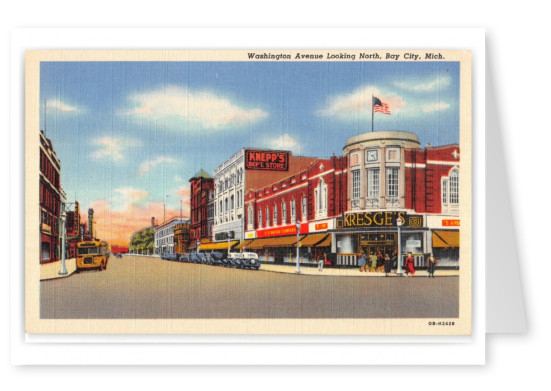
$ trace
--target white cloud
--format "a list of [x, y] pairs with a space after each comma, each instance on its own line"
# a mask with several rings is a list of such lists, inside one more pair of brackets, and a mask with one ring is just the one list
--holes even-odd
[[435, 90], [439, 88], [443, 88], [449, 86], [451, 83], [451, 79], [449, 75], [443, 75], [441, 76], [437, 76], [433, 78], [422, 81], [414, 80], [416, 81], [396, 81], [392, 84], [395, 86], [402, 89], [415, 92], [426, 92]]
[[141, 142], [138, 140], [130, 138], [122, 138], [105, 136], [93, 140], [90, 142], [98, 148], [90, 154], [90, 157], [95, 160], [106, 159], [111, 159], [114, 161], [119, 161], [123, 159], [125, 151], [130, 148], [140, 146]]
[[450, 105], [448, 103], [440, 102], [437, 103], [426, 104], [422, 106], [421, 107], [421, 111], [425, 113], [449, 109]]
[[247, 108], [239, 106], [228, 99], [206, 91], [193, 91], [183, 87], [170, 86], [144, 93], [135, 94], [129, 97], [133, 107], [121, 114], [151, 120], [173, 120], [184, 121], [199, 125], [204, 128], [219, 129], [230, 127], [239, 127], [256, 122], [267, 117], [268, 113], [258, 108]]
[[405, 106], [406, 102], [402, 97], [387, 91], [385, 91], [373, 86], [363, 86], [348, 94], [338, 95], [328, 99], [326, 107], [318, 111], [318, 115], [330, 117], [337, 117], [345, 119], [350, 119], [356, 116], [360, 116], [364, 117], [371, 114], [372, 97], [374, 96], [378, 98], [383, 102], [389, 105], [391, 114], [398, 112]]
[[54, 110], [58, 112], [64, 112], [66, 113], [82, 111], [77, 108], [77, 107], [69, 105], [57, 99], [53, 99], [51, 100], [47, 100], [46, 103], [46, 107], [47, 111]]
[[302, 149], [300, 143], [294, 138], [288, 134], [283, 134], [283, 135], [270, 138], [266, 140], [266, 145], [271, 149], [289, 150], [296, 154], [300, 154]]
[[145, 205], [149, 197], [149, 193], [145, 190], [137, 189], [130, 187], [125, 187], [121, 188], [113, 189], [116, 194], [113, 198], [113, 210], [123, 210], [127, 208], [132, 205], [136, 206], [140, 206]]
[[142, 163], [139, 167], [139, 168], [138, 172], [141, 177], [150, 171], [160, 164], [165, 163], [175, 163], [178, 161], [177, 160], [171, 157], [161, 156], [153, 160], [149, 160]]

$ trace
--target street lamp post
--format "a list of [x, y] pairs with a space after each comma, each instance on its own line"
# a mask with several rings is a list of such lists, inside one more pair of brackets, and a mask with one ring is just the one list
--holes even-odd
[[401, 252], [401, 231], [402, 221], [399, 217], [396, 221], [396, 223], [398, 230], [398, 251], [397, 270], [397, 274], [402, 277], [402, 270], [401, 263], [402, 259]]
[[66, 256], [65, 251], [66, 231], [65, 222], [66, 214], [64, 205], [62, 204], [61, 222], [62, 238], [61, 250], [62, 254], [61, 253], [62, 259], [62, 268], [60, 272], [59, 271], [59, 275], [67, 275], [68, 273], [66, 267]]
[[300, 274], [301, 272], [300, 266], [299, 251], [299, 239], [301, 224], [302, 223], [298, 222], [296, 223], [297, 233], [297, 249], [296, 260], [297, 270], [297, 274]]

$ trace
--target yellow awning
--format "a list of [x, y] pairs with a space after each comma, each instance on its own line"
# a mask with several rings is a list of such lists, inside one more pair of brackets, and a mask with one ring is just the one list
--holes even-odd
[[303, 247], [313, 247], [318, 243], [322, 241], [326, 238], [328, 234], [326, 233], [322, 233], [320, 234], [310, 234], [306, 236], [302, 241], [301, 239], [300, 246]]
[[297, 238], [295, 234], [292, 236], [266, 238], [256, 239], [251, 243], [247, 245], [247, 249], [260, 249], [264, 248], [287, 247], [296, 247]]
[[236, 250], [240, 250], [244, 248], [244, 247], [249, 248], [249, 244], [253, 242], [252, 238], [251, 240], [246, 240], [240, 243], [236, 248]]
[[459, 248], [460, 246], [460, 238], [459, 231], [450, 231], [437, 230], [433, 231], [432, 240], [433, 244], [432, 245], [433, 248], [450, 248], [448, 247]]
[[[205, 244], [201, 244], [199, 248], [199, 251], [205, 251], [224, 250], [228, 250], [228, 243], [227, 241], [225, 242], [211, 243]], [[230, 248], [234, 246], [234, 245], [238, 243], [238, 241], [231, 241], [230, 244]]]
[[331, 246], [331, 235], [329, 234], [323, 241], [315, 245], [315, 247], [327, 247]]
[[260, 239], [256, 239], [251, 242], [253, 243], [248, 244], [247, 249], [260, 249], [264, 248], [265, 245], [272, 241], [272, 238], [262, 238]]

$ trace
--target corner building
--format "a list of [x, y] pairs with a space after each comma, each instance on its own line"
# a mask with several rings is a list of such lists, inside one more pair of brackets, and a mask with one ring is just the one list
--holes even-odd
[[[345, 215], [337, 221], [337, 237], [336, 241], [337, 265], [357, 266], [357, 255], [360, 251], [391, 254], [398, 249], [398, 239], [401, 243], [402, 257], [407, 252], [413, 252], [416, 266], [425, 266], [427, 253], [433, 252], [440, 266], [459, 267], [459, 156], [459, 146], [455, 144], [445, 146], [420, 148], [418, 137], [414, 133], [399, 131], [378, 131], [355, 136], [348, 139], [343, 149], [348, 160], [347, 210]], [[398, 219], [402, 222], [400, 239], [398, 237]]]

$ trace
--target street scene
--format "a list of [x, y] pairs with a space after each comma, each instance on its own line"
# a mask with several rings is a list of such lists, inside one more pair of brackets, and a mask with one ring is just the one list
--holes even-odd
[[243, 61], [206, 60], [201, 53], [188, 53], [189, 61], [47, 61], [40, 64], [40, 125], [35, 137], [40, 139], [38, 209], [39, 219], [40, 319], [319, 319], [423, 319], [460, 317], [460, 286], [461, 272], [469, 269], [471, 260], [461, 244], [470, 242], [462, 230], [471, 222], [462, 218], [469, 190], [461, 170], [463, 157], [460, 140], [460, 61], [448, 61], [442, 56], [430, 61], [375, 61], [367, 59], [395, 58], [381, 52], [364, 56], [366, 61], [291, 61], [259, 61], [272, 55], [237, 53]]
[[296, 274], [294, 268], [286, 270], [284, 266], [263, 266], [257, 271], [168, 261], [153, 257], [124, 255], [120, 258], [111, 258], [106, 271], [85, 271], [66, 278], [43, 280], [40, 287], [40, 299], [41, 317], [45, 319], [111, 319], [244, 318], [418, 318], [456, 318], [458, 314], [458, 273], [445, 272], [436, 279], [427, 278], [427, 273], [419, 272], [417, 277], [368, 277], [355, 270], [326, 270], [319, 272], [317, 268], [309, 268], [301, 275]]

